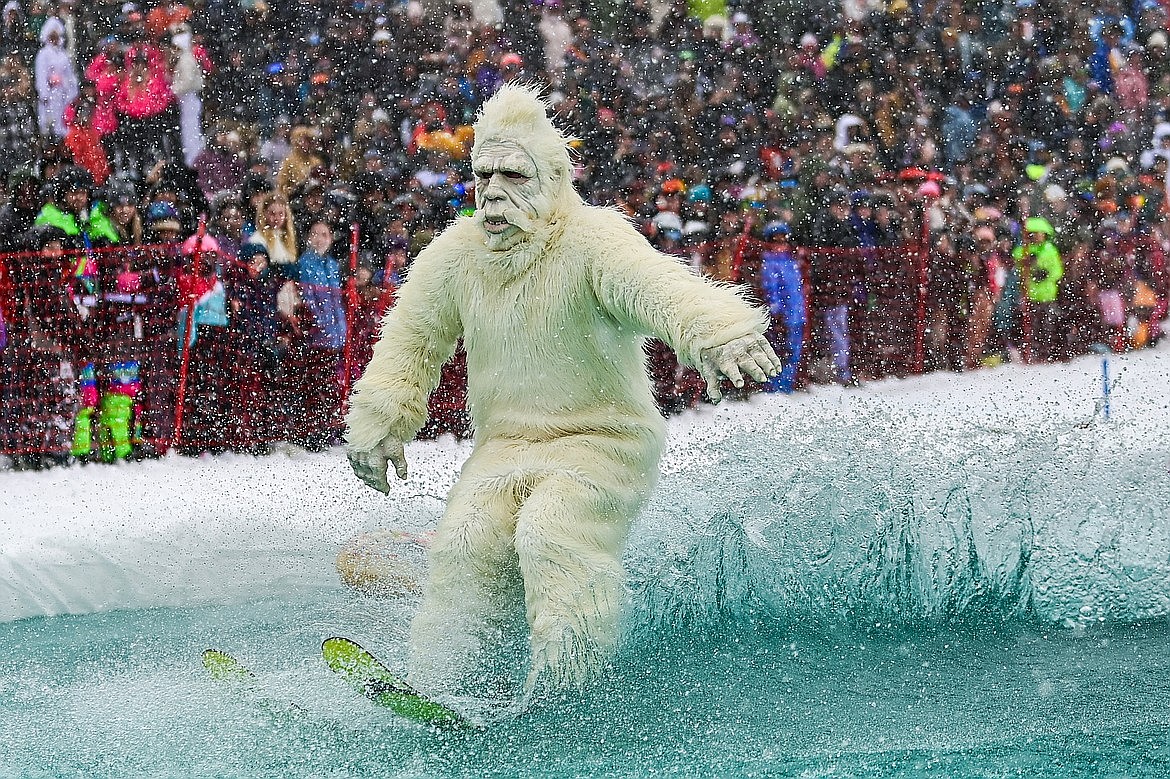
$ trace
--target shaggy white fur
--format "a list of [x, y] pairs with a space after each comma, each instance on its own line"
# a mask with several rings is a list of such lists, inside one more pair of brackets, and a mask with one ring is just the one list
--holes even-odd
[[[356, 387], [347, 421], [350, 452], [371, 452], [385, 440], [409, 441], [425, 421], [427, 397], [461, 337], [467, 353], [469, 402], [476, 442], [436, 531], [422, 606], [412, 625], [410, 678], [424, 690], [435, 692], [460, 690], [480, 665], [486, 631], [504, 619], [522, 591], [530, 635], [530, 685], [542, 680], [557, 686], [582, 686], [614, 650], [625, 593], [621, 556], [628, 531], [655, 482], [666, 427], [654, 403], [644, 364], [644, 337], [663, 338], [685, 362], [698, 366], [703, 351], [765, 332], [767, 316], [747, 305], [732, 289], [704, 281], [675, 259], [658, 253], [618, 212], [585, 205], [570, 187], [557, 197], [553, 217], [507, 252], [487, 249], [482, 224], [473, 217], [461, 217], [419, 254], [383, 327], [371, 361]], [[506, 88], [485, 107], [476, 138], [508, 133], [531, 153], [554, 192], [568, 175], [566, 144], [531, 91]]]

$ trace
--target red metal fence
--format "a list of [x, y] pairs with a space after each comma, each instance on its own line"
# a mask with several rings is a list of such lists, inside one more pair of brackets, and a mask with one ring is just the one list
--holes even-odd
[[[70, 457], [108, 461], [167, 452], [264, 451], [275, 441], [290, 441], [314, 450], [338, 441], [345, 395], [369, 357], [376, 325], [392, 297], [392, 290], [358, 286], [351, 266], [341, 288], [330, 288], [343, 307], [346, 333], [343, 345], [315, 343], [313, 317], [302, 302], [311, 290], [283, 279], [276, 268], [260, 279], [235, 262], [219, 269], [215, 281], [193, 277], [191, 257], [181, 256], [175, 244], [62, 253], [31, 252], [0, 255], [0, 454], [65, 461]], [[828, 380], [817, 366], [834, 362], [824, 314], [831, 307], [847, 305], [851, 368], [864, 376], [903, 375], [923, 370], [925, 325], [932, 302], [927, 300], [925, 256], [916, 246], [869, 250], [801, 250], [806, 312], [800, 382]], [[423, 436], [469, 435], [462, 358], [460, 354], [445, 369]], [[699, 390], [661, 349], [651, 354], [651, 368], [664, 408], [691, 405]], [[194, 338], [184, 353], [182, 334], [196, 303], [222, 293], [223, 320], [195, 315]], [[755, 250], [743, 263], [743, 281], [750, 286], [759, 266]], [[835, 266], [837, 275], [808, 273], [823, 263]]]

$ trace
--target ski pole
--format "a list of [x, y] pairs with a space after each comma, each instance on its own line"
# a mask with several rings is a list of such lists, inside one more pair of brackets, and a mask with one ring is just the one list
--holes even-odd
[[1109, 374], [1109, 361], [1107, 357], [1102, 358], [1102, 384], [1103, 388], [1102, 405], [1102, 412], [1105, 420], [1109, 420], [1111, 411], [1110, 403], [1111, 395], [1111, 388]]

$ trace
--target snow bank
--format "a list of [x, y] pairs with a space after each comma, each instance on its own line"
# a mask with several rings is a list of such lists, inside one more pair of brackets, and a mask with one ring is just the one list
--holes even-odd
[[[630, 543], [631, 579], [646, 619], [707, 614], [736, 604], [768, 607], [780, 616], [816, 612], [941, 616], [974, 603], [992, 586], [1008, 611], [1030, 608], [1050, 618], [1170, 614], [1170, 348], [1109, 359], [1114, 377], [1111, 423], [1100, 421], [1101, 359], [1087, 356], [1069, 365], [1020, 367], [877, 382], [855, 391], [821, 387], [791, 397], [761, 396], [672, 418], [661, 484]], [[0, 472], [0, 620], [116, 609], [225, 603], [339, 587], [332, 563], [340, 543], [362, 530], [390, 526], [419, 531], [432, 526], [469, 445], [446, 440], [408, 445], [411, 478], [384, 497], [356, 482], [340, 449], [320, 454], [231, 455], [28, 473]]]

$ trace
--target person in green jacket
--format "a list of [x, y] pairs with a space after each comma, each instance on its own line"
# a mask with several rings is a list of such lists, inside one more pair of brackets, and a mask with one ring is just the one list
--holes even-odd
[[1025, 220], [1021, 245], [1016, 247], [1013, 252], [1023, 285], [1025, 308], [1025, 334], [1031, 327], [1031, 356], [1037, 359], [1046, 360], [1050, 359], [1055, 348], [1059, 315], [1057, 304], [1060, 280], [1064, 271], [1061, 255], [1053, 240], [1056, 231], [1047, 219], [1040, 217], [1031, 217]]
[[[90, 314], [101, 298], [100, 275], [97, 256], [88, 249], [118, 244], [119, 236], [103, 205], [92, 201], [94, 182], [87, 170], [76, 166], [66, 166], [51, 179], [51, 197], [34, 219], [34, 226], [53, 228], [62, 232], [78, 246], [84, 248], [73, 264], [70, 296], [82, 322], [88, 325], [95, 320]], [[99, 384], [95, 362], [98, 349], [97, 333], [92, 326], [83, 326], [73, 348], [73, 363], [81, 379], [79, 390], [80, 406], [76, 415], [71, 455], [86, 460], [93, 455], [94, 441], [93, 431], [99, 408], [98, 391]]]
[[50, 180], [52, 191], [50, 200], [42, 207], [33, 224], [56, 227], [84, 245], [87, 241], [90, 246], [113, 245], [119, 243], [119, 236], [103, 203], [91, 201], [94, 188], [93, 178], [85, 169], [75, 166], [66, 166]]

